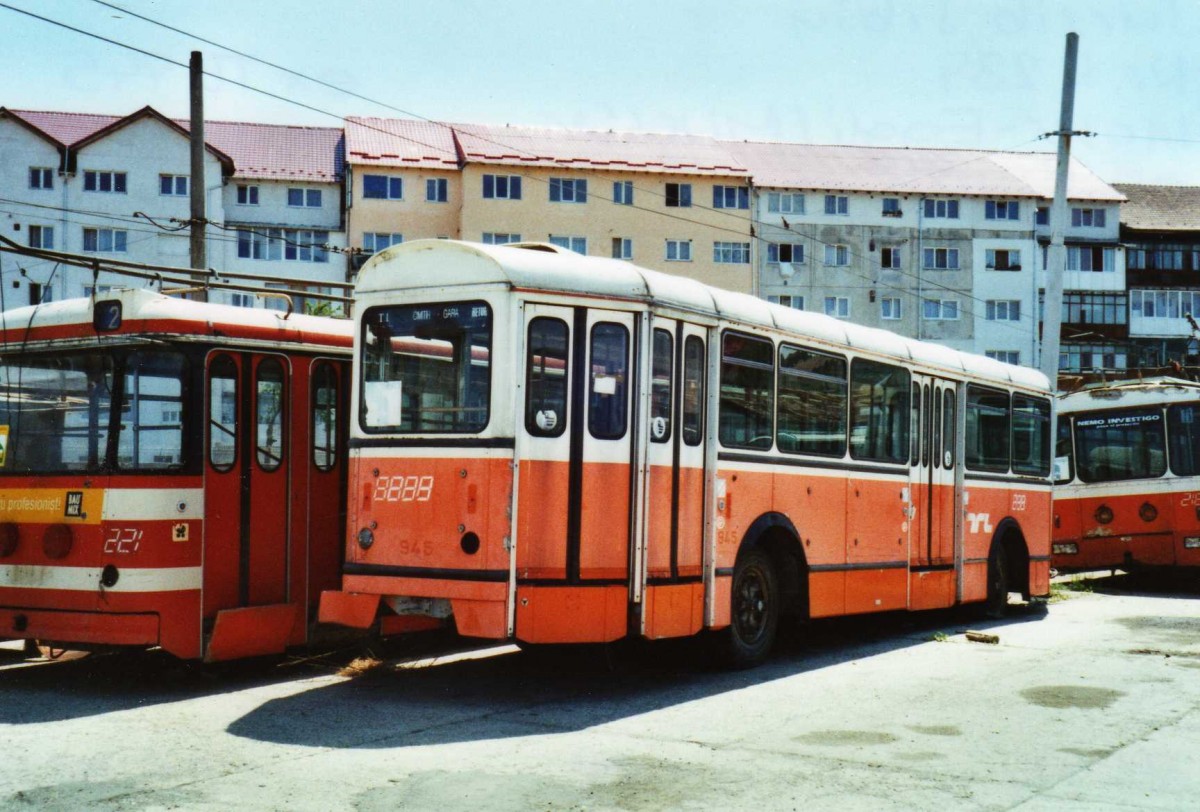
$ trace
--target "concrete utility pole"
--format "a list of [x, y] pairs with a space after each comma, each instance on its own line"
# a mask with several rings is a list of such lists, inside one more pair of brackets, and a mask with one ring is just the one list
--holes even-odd
[[190, 206], [191, 227], [190, 232], [190, 266], [195, 269], [206, 268], [206, 186], [204, 169], [205, 147], [203, 101], [203, 69], [201, 51], [192, 51], [190, 62]]
[[1048, 256], [1042, 332], [1041, 369], [1050, 380], [1052, 387], [1057, 388], [1063, 293], [1063, 279], [1066, 268], [1066, 256], [1064, 236], [1068, 212], [1067, 199], [1068, 177], [1079, 36], [1072, 32], [1067, 35], [1063, 77], [1060, 122], [1058, 137], [1055, 195], [1050, 212], [1051, 240]]

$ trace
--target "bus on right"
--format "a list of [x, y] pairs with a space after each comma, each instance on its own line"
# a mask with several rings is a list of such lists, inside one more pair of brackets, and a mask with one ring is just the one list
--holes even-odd
[[1151, 568], [1200, 567], [1200, 383], [1174, 378], [1153, 379], [1100, 383], [1060, 396], [1056, 452], [1052, 565], [1058, 572]]

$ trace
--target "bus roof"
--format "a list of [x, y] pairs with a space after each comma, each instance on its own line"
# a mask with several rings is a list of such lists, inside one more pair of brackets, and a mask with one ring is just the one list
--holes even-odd
[[152, 334], [199, 338], [219, 338], [271, 343], [304, 344], [348, 348], [352, 345], [353, 325], [352, 320], [294, 314], [285, 317], [283, 312], [260, 308], [247, 308], [182, 299], [143, 289], [118, 289], [96, 298], [76, 298], [13, 309], [0, 313], [0, 338], [8, 345], [87, 338], [94, 341], [98, 334], [94, 326], [94, 307], [98, 302], [119, 301], [121, 306], [121, 327], [99, 334], [112, 337]]
[[1059, 413], [1071, 413], [1107, 409], [1155, 406], [1171, 403], [1200, 400], [1200, 383], [1178, 378], [1166, 377], [1156, 377], [1139, 380], [1125, 380], [1094, 384], [1073, 392], [1061, 395], [1059, 399]]
[[968, 374], [972, 377], [1041, 390], [1049, 389], [1048, 379], [1038, 370], [1012, 365], [929, 342], [906, 338], [885, 330], [858, 325], [821, 314], [775, 305], [753, 296], [713, 287], [692, 279], [645, 269], [625, 261], [585, 256], [555, 246], [532, 243], [497, 246], [451, 240], [420, 240], [393, 246], [375, 255], [361, 270], [356, 285], [356, 297], [403, 289], [499, 284], [515, 289], [577, 294], [612, 299], [651, 301], [678, 309], [758, 327], [775, 328], [834, 344]]

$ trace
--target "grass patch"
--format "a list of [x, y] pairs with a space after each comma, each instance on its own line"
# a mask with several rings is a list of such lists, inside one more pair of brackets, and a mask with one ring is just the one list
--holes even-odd
[[382, 660], [372, 657], [357, 657], [338, 671], [339, 676], [350, 677], [356, 677], [361, 676], [382, 665]]
[[1051, 589], [1050, 602], [1054, 603], [1069, 599], [1073, 593], [1094, 593], [1094, 587], [1090, 579], [1072, 579], [1072, 580], [1057, 582], [1051, 584]]
[[932, 642], [946, 642], [951, 638], [946, 632], [938, 631], [933, 634], [930, 638]]

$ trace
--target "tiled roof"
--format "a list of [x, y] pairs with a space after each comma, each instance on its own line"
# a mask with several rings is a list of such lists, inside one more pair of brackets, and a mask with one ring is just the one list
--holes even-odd
[[1112, 185], [1128, 198], [1121, 211], [1122, 225], [1130, 228], [1157, 231], [1200, 231], [1200, 186], [1171, 186], [1116, 183]]
[[448, 125], [420, 120], [347, 117], [345, 123], [347, 160], [352, 164], [363, 164], [381, 166], [455, 169], [459, 167], [458, 152], [453, 135]]
[[[873, 191], [922, 194], [994, 195], [999, 196], [1053, 198], [1056, 160], [1053, 153], [1026, 153], [967, 150], [795, 144], [771, 142], [724, 142], [726, 146], [749, 170], [757, 187], [853, 191]], [[1120, 201], [1122, 195], [1073, 158], [1070, 166], [1068, 196], [1073, 199]]]
[[[205, 121], [205, 137], [207, 145], [233, 158], [236, 177], [259, 179], [304, 180], [335, 182], [340, 178], [343, 164], [343, 138], [341, 128], [309, 127], [233, 122]], [[121, 120], [125, 116], [14, 110], [10, 111], [64, 145], [70, 146]], [[190, 122], [185, 119], [174, 119], [186, 131], [190, 129]]]
[[552, 166], [650, 171], [664, 173], [747, 176], [748, 170], [722, 143], [710, 137], [704, 136], [556, 129], [468, 124], [454, 124], [465, 162], [519, 166]]

